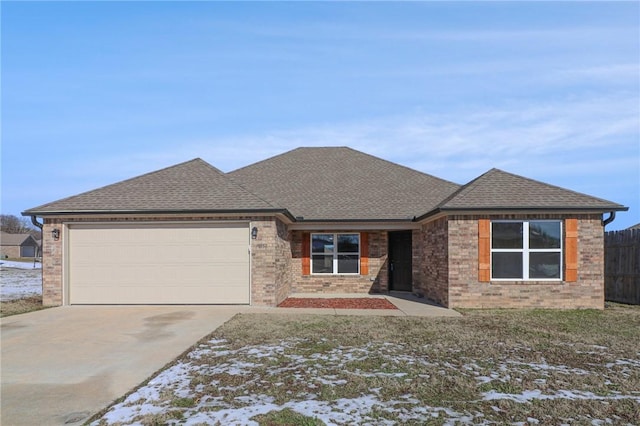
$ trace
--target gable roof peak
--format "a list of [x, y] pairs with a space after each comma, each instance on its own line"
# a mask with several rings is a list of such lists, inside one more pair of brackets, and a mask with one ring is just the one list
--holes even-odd
[[198, 211], [273, 210], [278, 208], [232, 181], [226, 174], [200, 158], [196, 158], [184, 162], [60, 200], [27, 210], [22, 215], [66, 213], [129, 212], [145, 212], [154, 211], [171, 212]]

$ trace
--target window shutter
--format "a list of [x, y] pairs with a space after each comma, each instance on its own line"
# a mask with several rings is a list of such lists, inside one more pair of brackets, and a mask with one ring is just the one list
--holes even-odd
[[564, 280], [567, 282], [577, 282], [578, 253], [578, 219], [565, 219], [565, 275]]
[[303, 233], [302, 238], [302, 275], [310, 275], [310, 233]]
[[478, 282], [490, 282], [491, 271], [490, 270], [490, 256], [491, 252], [490, 247], [490, 220], [486, 219], [478, 219]]
[[368, 233], [362, 232], [360, 238], [361, 249], [360, 268], [360, 275], [369, 275], [369, 250], [368, 237]]

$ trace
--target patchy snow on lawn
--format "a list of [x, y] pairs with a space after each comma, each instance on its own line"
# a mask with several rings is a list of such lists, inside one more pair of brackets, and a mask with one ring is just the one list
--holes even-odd
[[557, 399], [580, 400], [608, 400], [625, 399], [634, 400], [640, 403], [640, 393], [637, 395], [624, 395], [614, 392], [610, 395], [605, 396], [597, 395], [591, 392], [579, 391], [560, 390], [552, 394], [545, 394], [539, 390], [535, 390], [525, 391], [520, 394], [511, 394], [492, 391], [483, 393], [484, 400], [498, 400], [496, 399], [511, 400], [517, 402], [529, 402], [535, 400], [550, 400]]
[[[274, 403], [274, 398], [266, 395], [248, 395], [234, 398], [233, 407], [217, 398], [202, 398], [196, 407], [185, 411], [183, 419], [173, 422], [169, 420], [166, 424], [182, 424], [186, 425], [209, 424], [259, 425], [257, 421], [252, 420], [253, 416], [289, 409], [300, 414], [320, 420], [327, 425], [362, 424], [383, 424], [394, 425], [398, 422], [381, 419], [375, 419], [370, 415], [373, 409], [383, 412], [392, 412], [404, 422], [426, 420], [432, 418], [442, 418], [447, 420], [444, 424], [489, 424], [481, 420], [482, 414], [478, 412], [474, 415], [459, 413], [446, 407], [431, 407], [423, 405], [410, 395], [402, 395], [391, 401], [384, 401], [374, 394], [365, 395], [355, 398], [342, 398], [331, 401], [320, 401], [310, 394], [308, 399], [295, 399], [280, 405]], [[160, 395], [164, 392], [173, 392], [187, 388], [189, 382], [188, 375], [194, 372], [192, 363], [180, 363], [161, 373], [143, 388], [133, 393], [123, 402], [113, 407], [99, 420], [91, 424], [96, 426], [102, 421], [108, 424], [137, 424], [139, 417], [148, 414], [155, 414], [172, 409], [169, 401], [161, 401]], [[228, 374], [235, 375], [239, 371], [236, 366], [229, 366]]]
[[39, 262], [27, 261], [29, 262], [19, 261], [0, 260], [0, 269], [8, 268], [19, 269], [41, 269], [43, 265]]
[[[475, 425], [495, 424], [482, 412], [456, 410], [450, 407], [430, 406], [410, 393], [390, 397], [380, 388], [369, 388], [367, 392], [351, 398], [321, 399], [319, 394], [312, 393], [320, 386], [340, 388], [347, 383], [334, 372], [346, 369], [346, 364], [355, 360], [364, 362], [369, 356], [391, 361], [381, 368], [393, 368], [392, 362], [402, 359], [399, 364], [409, 363], [414, 365], [429, 366], [446, 375], [452, 368], [482, 384], [503, 380], [511, 374], [517, 375], [534, 370], [541, 375], [534, 383], [544, 386], [549, 373], [588, 375], [597, 373], [563, 366], [508, 360], [497, 365], [496, 372], [488, 376], [479, 374], [479, 360], [471, 360], [461, 368], [446, 361], [434, 362], [402, 353], [402, 345], [385, 344], [375, 346], [371, 344], [354, 347], [338, 347], [323, 353], [310, 353], [304, 356], [295, 350], [299, 340], [290, 338], [277, 345], [254, 345], [232, 349], [224, 340], [214, 339], [195, 348], [182, 360], [159, 374], [120, 403], [111, 407], [102, 418], [94, 422], [92, 426], [118, 424], [142, 424], [144, 416], [163, 414], [162, 423], [171, 425], [222, 424], [245, 425], [258, 425], [255, 416], [288, 409], [305, 416], [318, 419], [328, 425], [364, 424], [373, 425], [388, 425], [435, 420], [446, 425], [470, 424]], [[585, 390], [558, 390], [546, 393], [538, 389], [529, 389], [519, 394], [494, 391], [479, 392], [479, 400], [470, 402], [505, 400], [523, 404], [553, 399], [604, 401], [626, 399], [640, 404], [640, 391], [627, 394], [613, 391], [606, 395], [599, 395]], [[387, 376], [402, 380], [406, 373], [383, 371], [370, 372], [356, 369], [342, 372], [348, 377]], [[295, 384], [304, 385], [290, 390], [284, 382], [271, 382], [267, 379], [285, 372], [291, 375]], [[624, 359], [607, 366], [613, 373], [619, 373], [618, 369], [639, 365], [640, 360]], [[279, 402], [265, 390], [268, 386], [285, 388], [288, 400]], [[513, 422], [514, 425], [537, 424], [541, 421], [529, 416], [525, 422]], [[613, 420], [584, 418], [594, 424], [609, 424]], [[188, 407], [174, 403], [180, 398], [190, 398]], [[333, 365], [333, 374], [322, 368], [321, 362]], [[223, 377], [236, 377], [230, 386], [222, 382]], [[206, 391], [207, 385], [216, 390], [213, 394]], [[391, 414], [392, 420], [385, 418], [384, 413]], [[493, 405], [492, 410], [501, 410]]]
[[42, 295], [42, 271], [40, 263], [36, 263], [34, 268], [33, 262], [19, 262], [0, 260], [0, 300], [5, 301], [18, 299], [29, 296]]

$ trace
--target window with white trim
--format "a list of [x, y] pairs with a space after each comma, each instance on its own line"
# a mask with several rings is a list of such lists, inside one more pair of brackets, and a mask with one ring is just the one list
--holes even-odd
[[315, 233], [311, 235], [311, 272], [314, 274], [358, 274], [360, 266], [360, 235], [356, 233]]
[[560, 280], [562, 272], [562, 221], [548, 220], [533, 220], [531, 221], [492, 221], [491, 226], [491, 280]]

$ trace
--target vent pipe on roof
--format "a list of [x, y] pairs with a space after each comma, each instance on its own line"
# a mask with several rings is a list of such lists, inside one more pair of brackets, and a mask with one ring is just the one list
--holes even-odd
[[615, 220], [616, 215], [615, 211], [611, 211], [609, 214], [611, 215], [606, 219], [603, 219], [602, 222], [603, 227], [604, 227]]
[[35, 215], [31, 215], [33, 216], [30, 216], [31, 220], [31, 222], [41, 230], [43, 229], [43, 224], [37, 222], [37, 217]]

